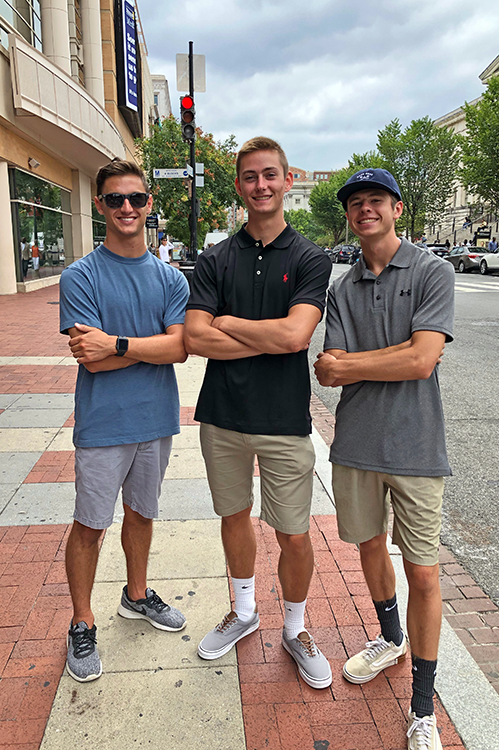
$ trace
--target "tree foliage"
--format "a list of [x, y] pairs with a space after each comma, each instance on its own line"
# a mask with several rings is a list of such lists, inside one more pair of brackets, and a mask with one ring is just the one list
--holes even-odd
[[[182, 140], [180, 124], [172, 115], [154, 127], [151, 137], [137, 140], [137, 147], [154, 196], [154, 210], [160, 212], [166, 221], [166, 232], [187, 244], [189, 240], [189, 217], [191, 206], [188, 189], [188, 180], [174, 179], [153, 179], [153, 168], [184, 168], [189, 159], [189, 145]], [[231, 136], [222, 142], [216, 142], [212, 135], [197, 128], [195, 148], [196, 161], [204, 164], [204, 187], [196, 189], [200, 207], [200, 216], [198, 220], [198, 238], [200, 242], [206, 233], [217, 228], [225, 228], [227, 224], [226, 210], [234, 201], [240, 205], [240, 200], [235, 190], [234, 182], [236, 174], [235, 168], [236, 148], [235, 137]]]
[[399, 119], [394, 119], [382, 130], [378, 131], [378, 151], [382, 158], [382, 166], [392, 173], [399, 184], [405, 209], [398, 226], [405, 226], [412, 237], [423, 230], [426, 223], [434, 223], [444, 214], [448, 200], [454, 190], [459, 160], [458, 145], [459, 141], [457, 136], [448, 129], [435, 126], [429, 117], [414, 120], [403, 131]]
[[465, 104], [464, 109], [466, 116], [466, 135], [461, 137], [460, 141], [462, 165], [459, 174], [463, 184], [468, 191], [496, 210], [499, 206], [499, 77], [494, 77], [489, 80], [486, 91], [476, 105]]
[[285, 221], [289, 223], [298, 232], [313, 242], [317, 242], [323, 232], [310, 211], [300, 208], [301, 209], [284, 211], [284, 215]]

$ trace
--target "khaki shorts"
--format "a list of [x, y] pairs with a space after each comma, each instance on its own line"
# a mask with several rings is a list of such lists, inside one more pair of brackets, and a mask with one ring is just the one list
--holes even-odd
[[437, 563], [440, 537], [442, 496], [444, 487], [444, 477], [420, 477], [395, 475], [364, 470], [333, 464], [333, 490], [337, 514], [339, 536], [344, 541], [359, 544], [387, 532], [390, 503], [393, 509], [394, 517], [392, 541], [398, 546], [406, 560], [417, 565], [432, 566]]
[[172, 444], [172, 436], [146, 442], [113, 446], [81, 448], [76, 446], [75, 455], [75, 477], [76, 495], [74, 519], [83, 525], [95, 529], [109, 528], [113, 521], [115, 504], [121, 487], [123, 503], [145, 518], [152, 519], [158, 516], [158, 502], [161, 492], [161, 486], [169, 460]]
[[202, 422], [200, 430], [201, 447], [206, 466], [215, 512], [222, 517], [233, 515], [253, 505], [253, 481], [255, 454], [259, 461], [261, 494], [261, 511], [260, 518], [273, 528], [287, 534], [301, 534], [308, 531], [313, 485], [313, 472], [315, 461], [315, 452], [309, 436], [296, 436], [254, 435], [219, 428]]

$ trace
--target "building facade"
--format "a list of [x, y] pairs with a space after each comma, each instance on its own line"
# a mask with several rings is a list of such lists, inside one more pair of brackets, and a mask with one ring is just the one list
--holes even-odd
[[310, 195], [314, 187], [321, 181], [328, 180], [331, 174], [331, 171], [312, 172], [308, 172], [302, 169], [290, 166], [290, 170], [293, 175], [294, 182], [292, 187], [289, 192], [284, 195], [284, 210], [293, 210], [304, 209], [310, 212], [309, 201]]
[[[475, 204], [475, 197], [468, 194], [464, 186], [457, 182], [445, 214], [441, 221], [438, 225], [428, 227], [426, 233], [429, 241], [443, 242], [448, 239], [452, 242], [459, 242], [465, 239], [471, 241], [478, 226], [485, 221], [490, 227], [491, 234], [498, 235], [499, 226], [498, 217], [489, 215], [480, 216], [469, 222], [470, 204]], [[463, 108], [460, 107], [438, 118], [434, 122], [437, 126], [447, 128], [457, 134], [464, 135], [466, 131], [466, 116]], [[499, 74], [499, 57], [498, 55], [479, 76], [484, 86], [494, 76]], [[481, 96], [468, 103], [475, 106], [480, 100]], [[484, 239], [480, 244], [487, 244]]]
[[92, 250], [103, 239], [105, 227], [91, 200], [95, 192], [94, 177], [99, 167], [116, 157], [135, 160], [134, 138], [146, 135], [158, 116], [154, 101], [154, 88], [147, 64], [147, 52], [137, 9], [130, 0], [0, 0], [0, 295], [27, 291], [56, 282], [64, 267]]

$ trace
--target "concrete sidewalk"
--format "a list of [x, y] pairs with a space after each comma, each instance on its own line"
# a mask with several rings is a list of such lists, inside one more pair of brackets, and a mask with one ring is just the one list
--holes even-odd
[[[75, 743], [109, 749], [138, 746], [177, 748], [182, 745], [217, 750], [291, 750], [404, 750], [406, 721], [411, 680], [409, 659], [362, 687], [347, 684], [341, 676], [342, 662], [378, 633], [377, 619], [364, 582], [356, 549], [339, 541], [329, 483], [326, 438], [330, 438], [330, 417], [314, 401], [314, 441], [317, 457], [311, 530], [316, 560], [307, 608], [307, 626], [332, 664], [333, 687], [315, 692], [300, 680], [288, 654], [281, 648], [282, 600], [277, 574], [278, 549], [272, 530], [258, 519], [258, 490], [253, 516], [258, 541], [257, 594], [262, 627], [219, 661], [203, 662], [195, 651], [200, 638], [230, 609], [230, 591], [217, 518], [213, 512], [192, 412], [204, 371], [204, 360], [192, 357], [177, 369], [181, 398], [181, 434], [176, 438], [160, 501], [160, 520], [155, 523], [149, 573], [151, 586], [187, 614], [188, 626], [180, 633], [164, 633], [138, 621], [124, 620], [115, 614], [126, 573], [120, 542], [120, 507], [102, 545], [93, 600], [104, 672], [100, 680], [82, 686], [64, 673], [65, 637], [71, 612], [63, 559], [74, 499], [71, 432], [76, 366], [67, 358], [64, 337], [44, 339], [40, 328], [57, 326], [56, 289], [29, 294], [29, 315], [22, 306], [26, 296], [0, 301], [0, 310], [10, 316], [6, 339], [0, 347], [0, 546], [0, 750], [53, 750]], [[454, 628], [444, 620], [439, 666], [437, 713], [445, 750], [493, 750], [499, 736], [499, 697], [470, 653], [477, 642], [463, 646], [464, 619]], [[481, 630], [493, 639], [499, 611], [475, 586], [472, 598], [479, 603], [473, 614], [463, 607], [461, 616], [476, 618], [466, 632]], [[472, 588], [469, 580], [452, 581], [467, 573], [451, 569], [458, 564], [442, 549], [444, 591], [453, 591], [450, 602], [471, 601], [461, 591]], [[390, 548], [398, 575], [398, 595], [403, 603], [407, 593], [398, 549]], [[448, 618], [461, 614], [452, 607]]]

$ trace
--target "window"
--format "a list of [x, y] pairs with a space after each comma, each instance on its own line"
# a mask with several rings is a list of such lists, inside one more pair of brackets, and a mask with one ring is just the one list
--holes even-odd
[[58, 186], [15, 168], [10, 168], [9, 172], [12, 215], [16, 252], [17, 281], [21, 281], [60, 274], [65, 266], [73, 261], [71, 219], [70, 192]]
[[154, 103], [157, 107], [159, 103], [159, 95], [155, 93], [154, 96]]
[[[38, 0], [0, 0], [0, 17], [2, 17], [27, 41], [39, 50], [42, 50], [41, 29], [41, 17], [40, 4]], [[5, 29], [2, 29], [2, 43], [5, 46], [3, 38]]]
[[295, 204], [297, 204], [297, 205], [301, 204], [301, 197], [296, 197], [295, 200]]

